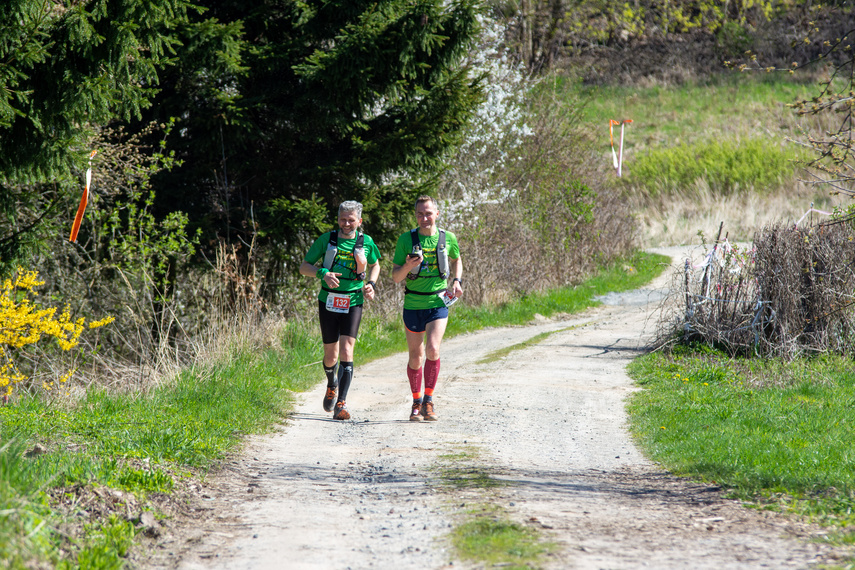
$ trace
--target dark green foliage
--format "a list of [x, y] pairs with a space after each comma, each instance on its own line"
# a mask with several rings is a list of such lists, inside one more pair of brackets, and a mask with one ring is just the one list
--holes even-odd
[[168, 35], [169, 26], [184, 15], [187, 7], [182, 0], [99, 0], [84, 3], [67, 1], [11, 0], [0, 11], [0, 133], [0, 184], [42, 182], [75, 172], [74, 164], [80, 165], [88, 153], [86, 142], [90, 125], [103, 124], [116, 117], [128, 119], [139, 115], [156, 88], [158, 66], [163, 65], [177, 42]]
[[83, 186], [80, 182], [94, 130], [116, 118], [131, 119], [147, 106], [158, 85], [157, 69], [167, 63], [177, 41], [169, 35], [171, 26], [186, 16], [185, 0], [97, 0], [89, 2], [38, 0], [7, 0], [0, 9], [0, 261], [11, 265], [34, 254], [49, 237], [56, 239], [60, 233], [56, 220], [72, 217]]
[[272, 2], [205, 1], [205, 13], [180, 31], [186, 48], [180, 52], [178, 65], [164, 76], [162, 93], [149, 119], [182, 118], [171, 144], [185, 166], [160, 177], [162, 208], [180, 208], [190, 213], [209, 235], [229, 239], [254, 235], [279, 249], [274, 258], [288, 252], [296, 255], [317, 232], [328, 229], [339, 201], [356, 198], [366, 205], [366, 230], [382, 239], [398, 231], [392, 225], [411, 211], [413, 194], [442, 167], [445, 152], [454, 146], [479, 96], [479, 87], [461, 62], [477, 29], [473, 0], [456, 2], [387, 0], [369, 4], [347, 0], [295, 2], [281, 0]]

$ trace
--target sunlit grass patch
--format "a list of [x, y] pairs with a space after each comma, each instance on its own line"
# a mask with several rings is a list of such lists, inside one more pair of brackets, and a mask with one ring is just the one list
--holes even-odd
[[121, 569], [127, 566], [126, 557], [133, 543], [137, 530], [132, 522], [113, 514], [104, 524], [90, 525], [86, 528], [84, 538], [84, 545], [72, 558], [61, 561], [56, 567], [63, 570], [76, 568]]
[[689, 188], [701, 179], [714, 191], [722, 193], [733, 193], [741, 188], [764, 192], [792, 178], [797, 168], [796, 161], [806, 159], [808, 154], [794, 145], [784, 146], [782, 142], [763, 138], [752, 138], [740, 140], [708, 140], [668, 147], [653, 148], [636, 156], [627, 181], [654, 195]]
[[735, 496], [794, 511], [825, 523], [846, 526], [855, 523], [855, 454], [851, 443], [855, 437], [855, 424], [851, 412], [855, 403], [855, 374], [848, 359], [825, 357], [786, 362], [774, 359], [732, 359], [711, 349], [696, 351], [683, 349], [672, 354], [652, 354], [633, 361], [628, 372], [645, 388], [632, 396], [628, 407], [634, 435], [648, 456], [674, 472], [714, 482], [730, 490]]
[[536, 569], [543, 557], [555, 549], [555, 545], [542, 539], [537, 532], [530, 528], [511, 521], [499, 511], [489, 508], [484, 508], [469, 512], [467, 521], [455, 527], [451, 537], [455, 549], [463, 559], [486, 563], [488, 566], [518, 569]]
[[40, 560], [51, 560], [53, 551], [50, 532], [51, 527], [58, 519], [49, 507], [46, 495], [42, 492], [43, 482], [30, 461], [25, 455], [26, 450], [22, 442], [10, 440], [0, 445], [0, 561], [0, 565], [7, 568], [22, 568], [37, 567]]
[[565, 327], [554, 331], [548, 331], [540, 333], [522, 342], [493, 351], [486, 355], [475, 363], [480, 364], [489, 363], [505, 357], [518, 350], [522, 350], [540, 343], [554, 334], [571, 330], [584, 326], [589, 323], [582, 323], [584, 324], [574, 325], [569, 327]]

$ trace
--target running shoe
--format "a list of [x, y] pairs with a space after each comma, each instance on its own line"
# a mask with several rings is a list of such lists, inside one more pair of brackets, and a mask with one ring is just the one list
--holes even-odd
[[432, 401], [428, 401], [421, 404], [421, 414], [425, 421], [437, 421], [438, 417], [434, 410], [434, 405]]
[[346, 405], [344, 401], [340, 401], [335, 404], [335, 412], [333, 418], [336, 420], [347, 420], [351, 418], [349, 413], [346, 408]]
[[410, 421], [422, 421], [421, 410], [421, 401], [413, 401], [410, 417]]
[[337, 386], [331, 386], [333, 387], [328, 386], [323, 400], [323, 409], [328, 412], [333, 411], [333, 402], [335, 401]]

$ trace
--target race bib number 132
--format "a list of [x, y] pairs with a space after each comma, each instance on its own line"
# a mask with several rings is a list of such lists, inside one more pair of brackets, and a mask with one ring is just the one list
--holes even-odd
[[326, 302], [326, 308], [328, 311], [340, 313], [348, 313], [350, 305], [350, 295], [345, 295], [333, 293], [329, 293]]

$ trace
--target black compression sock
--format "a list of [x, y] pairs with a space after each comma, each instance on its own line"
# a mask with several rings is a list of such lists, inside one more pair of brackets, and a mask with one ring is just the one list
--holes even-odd
[[346, 400], [347, 394], [353, 375], [353, 362], [347, 362], [341, 361], [339, 364], [339, 377], [338, 396], [338, 400], [342, 401]]
[[335, 364], [331, 367], [323, 366], [324, 371], [326, 375], [328, 383], [328, 387], [337, 387], [336, 370], [336, 366]]

